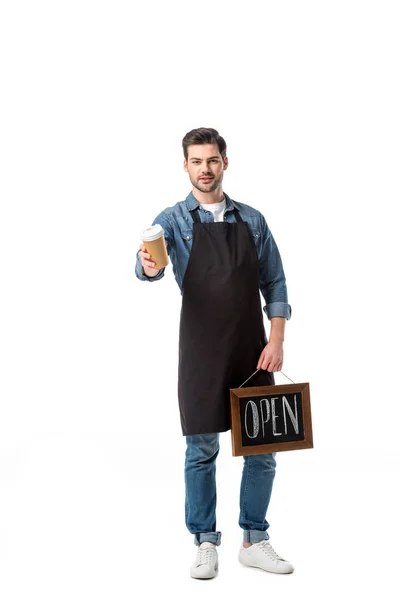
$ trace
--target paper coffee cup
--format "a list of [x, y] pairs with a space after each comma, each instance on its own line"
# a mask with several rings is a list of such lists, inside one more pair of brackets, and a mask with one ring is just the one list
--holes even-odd
[[150, 254], [152, 262], [155, 262], [155, 268], [160, 269], [167, 266], [169, 264], [169, 260], [165, 244], [164, 231], [161, 225], [157, 224], [142, 231], [141, 238], [146, 250]]

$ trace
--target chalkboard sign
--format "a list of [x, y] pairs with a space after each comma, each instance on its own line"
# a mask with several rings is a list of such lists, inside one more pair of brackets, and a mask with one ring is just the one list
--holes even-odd
[[230, 389], [232, 446], [233, 456], [239, 456], [309, 448], [313, 446], [309, 383], [304, 383], [285, 385], [240, 388]]

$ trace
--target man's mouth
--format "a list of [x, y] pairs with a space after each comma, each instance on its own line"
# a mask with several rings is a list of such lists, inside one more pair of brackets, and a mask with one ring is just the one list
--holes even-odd
[[214, 179], [212, 178], [214, 177], [201, 177], [200, 180], [204, 182], [208, 182]]

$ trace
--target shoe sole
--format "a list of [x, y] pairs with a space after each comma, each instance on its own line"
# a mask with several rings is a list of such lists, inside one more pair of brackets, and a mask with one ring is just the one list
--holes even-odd
[[291, 571], [274, 571], [266, 569], [258, 565], [253, 564], [249, 564], [245, 562], [239, 557], [239, 562], [244, 566], [253, 568], [257, 568], [263, 571], [265, 571], [269, 573], [280, 575], [287, 575], [293, 573], [294, 569]]
[[214, 574], [209, 576], [198, 576], [191, 574], [190, 573], [191, 578], [197, 579], [201, 579], [206, 580], [211, 579], [216, 577], [218, 573], [218, 563], [216, 563], [216, 565], [214, 569]]

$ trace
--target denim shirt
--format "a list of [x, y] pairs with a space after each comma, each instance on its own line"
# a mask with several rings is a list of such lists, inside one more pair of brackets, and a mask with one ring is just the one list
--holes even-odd
[[[238, 209], [243, 220], [247, 222], [254, 240], [259, 260], [260, 290], [267, 304], [263, 308], [269, 320], [273, 317], [284, 317], [289, 320], [291, 316], [291, 307], [288, 303], [286, 281], [279, 251], [263, 215], [257, 210], [245, 204], [232, 200], [225, 192], [226, 208], [224, 219], [228, 224], [237, 222], [233, 212], [234, 206]], [[182, 294], [182, 284], [188, 262], [193, 240], [193, 220], [190, 212], [199, 207], [199, 215], [201, 222], [208, 223], [214, 222], [213, 213], [202, 208], [191, 191], [185, 201], [177, 202], [173, 207], [169, 207], [162, 211], [154, 220], [152, 224], [160, 224], [163, 228], [169, 257], [172, 264], [174, 276]], [[161, 269], [156, 277], [148, 277], [144, 272], [138, 250], [136, 257], [135, 274], [141, 281], [156, 282], [164, 276], [165, 268]]]

